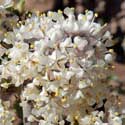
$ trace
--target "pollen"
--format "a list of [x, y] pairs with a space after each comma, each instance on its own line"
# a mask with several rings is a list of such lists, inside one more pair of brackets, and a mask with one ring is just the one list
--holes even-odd
[[34, 48], [35, 47], [33, 43], [32, 45], [31, 43], [30, 48]]
[[98, 17], [98, 13], [95, 13], [95, 17]]
[[113, 49], [109, 49], [110, 54], [111, 53], [114, 53], [114, 50]]
[[65, 103], [67, 100], [66, 96], [65, 98], [64, 96], [61, 100], [62, 103]]
[[58, 14], [62, 14], [63, 12], [60, 10], [58, 10]]

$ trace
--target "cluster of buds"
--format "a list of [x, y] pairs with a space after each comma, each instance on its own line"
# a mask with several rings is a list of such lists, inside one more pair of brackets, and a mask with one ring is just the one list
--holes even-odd
[[[113, 59], [113, 52], [106, 49], [110, 46], [111, 38], [109, 31], [105, 31], [105, 26], [106, 25], [102, 26], [94, 21], [95, 17], [97, 17], [97, 14], [95, 14], [91, 11], [86, 11], [85, 14], [80, 14], [76, 17], [74, 14], [74, 8], [66, 8], [63, 12], [59, 10], [58, 12], [53, 12], [49, 11], [46, 16], [46, 14], [35, 14], [29, 16], [31, 17], [27, 19], [23, 22], [16, 25], [19, 27], [13, 29], [13, 32], [6, 33], [6, 36], [1, 43], [0, 54], [1, 54], [0, 75], [1, 87], [6, 89], [12, 86], [18, 87], [23, 86], [21, 97], [22, 102], [21, 105], [25, 111], [27, 110], [27, 122], [35, 122], [41, 125], [72, 125], [76, 124], [81, 125], [122, 125], [121, 117], [115, 114], [116, 110], [112, 106], [107, 109], [109, 113], [107, 120], [106, 119], [105, 106], [104, 106], [108, 97], [108, 80], [112, 66], [111, 64]], [[27, 104], [29, 105], [30, 109], [24, 109]]]

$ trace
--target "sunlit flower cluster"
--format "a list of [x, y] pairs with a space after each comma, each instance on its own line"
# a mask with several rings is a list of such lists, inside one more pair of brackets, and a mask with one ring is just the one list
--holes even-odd
[[[80, 14], [76, 17], [74, 14], [74, 8], [66, 8], [63, 12], [59, 10], [58, 12], [53, 12], [49, 11], [47, 15], [43, 14], [39, 15], [33, 15], [21, 24], [17, 24], [18, 28], [14, 28], [12, 32], [8, 32], [2, 42], [3, 48], [0, 49], [2, 56], [4, 53], [4, 58], [1, 58], [2, 62], [0, 66], [0, 73], [1, 87], [6, 88], [12, 85], [17, 86], [15, 87], [23, 86], [24, 89], [21, 96], [22, 100], [26, 103], [30, 105], [31, 109], [27, 118], [27, 122], [37, 122], [41, 125], [72, 125], [76, 124], [83, 125], [108, 125], [108, 121], [112, 125], [122, 125], [120, 117], [116, 116], [114, 111], [110, 109], [109, 112], [109, 120], [105, 120], [106, 115], [103, 108], [105, 103], [107, 99], [108, 93], [108, 82], [107, 80], [110, 75], [110, 70], [112, 69], [113, 51], [106, 48], [110, 46], [111, 39], [109, 31], [105, 31], [105, 27], [93, 21], [98, 16], [91, 11], [86, 11], [85, 14]], [[21, 103], [22, 108], [24, 104], [25, 103]]]

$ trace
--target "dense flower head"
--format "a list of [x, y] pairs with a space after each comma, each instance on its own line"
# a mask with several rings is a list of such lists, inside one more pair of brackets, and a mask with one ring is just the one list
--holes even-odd
[[[41, 125], [57, 125], [55, 124], [64, 125], [70, 124], [72, 125], [76, 124], [83, 125], [109, 125], [104, 120], [105, 115], [104, 110], [98, 110], [103, 107], [107, 97], [108, 90], [107, 85], [107, 80], [110, 74], [111, 65], [113, 58], [113, 54], [112, 50], [106, 50], [110, 46], [111, 38], [109, 31], [105, 31], [105, 25], [101, 26], [100, 24], [95, 22], [94, 20], [97, 15], [90, 11], [86, 11], [85, 14], [80, 14], [76, 17], [74, 14], [74, 8], [66, 8], [63, 12], [59, 10], [58, 12], [53, 12], [49, 11], [47, 15], [43, 14], [39, 15], [33, 15], [17, 28], [13, 28], [13, 32], [8, 32], [2, 42], [0, 50], [2, 56], [3, 54], [7, 56], [7, 58], [2, 58], [2, 62], [0, 66], [0, 80], [6, 79], [1, 83], [1, 87], [6, 88], [12, 85], [17, 87], [24, 86], [24, 90], [22, 93], [21, 98], [31, 106], [30, 116], [26, 119], [30, 122], [37, 122]], [[115, 115], [113, 109], [109, 109], [109, 120], [106, 121], [112, 125], [122, 125], [121, 118]], [[12, 79], [8, 83], [8, 78]], [[23, 106], [23, 102], [21, 105]]]

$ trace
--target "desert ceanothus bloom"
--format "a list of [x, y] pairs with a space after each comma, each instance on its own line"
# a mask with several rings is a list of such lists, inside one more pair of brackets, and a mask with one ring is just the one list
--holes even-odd
[[46, 16], [45, 14], [39, 15], [33, 15], [29, 18], [25, 20], [25, 24], [23, 24], [18, 28], [14, 28], [13, 32], [8, 32], [5, 39], [2, 41], [9, 46], [4, 50], [0, 50], [7, 54], [8, 58], [2, 59], [1, 70], [0, 68], [1, 74], [0, 79], [6, 79], [11, 78], [11, 82], [5, 82], [1, 83], [2, 88], [7, 88], [12, 85], [15, 85], [16, 87], [23, 86], [24, 88], [21, 97], [22, 101], [21, 105], [24, 109], [26, 103], [31, 108], [28, 111], [27, 119], [29, 123], [32, 122], [36, 122], [40, 125], [72, 125], [76, 124], [83, 125], [107, 125], [108, 123], [112, 125], [122, 125], [121, 118], [115, 115], [114, 110], [113, 112], [112, 107], [108, 107], [109, 112], [109, 117], [107, 121], [104, 121], [105, 117], [107, 117], [102, 108], [107, 99], [108, 93], [108, 88], [107, 79], [110, 75], [111, 64], [113, 59], [113, 55], [112, 51], [108, 51], [106, 47], [110, 45], [111, 38], [109, 32], [110, 31], [105, 31], [105, 26], [102, 26], [94, 21], [94, 20], [97, 15], [90, 11], [86, 11], [85, 14], [80, 14], [76, 17], [74, 14], [74, 8], [66, 8], [63, 12], [59, 10], [58, 12], [53, 12], [49, 11]]

